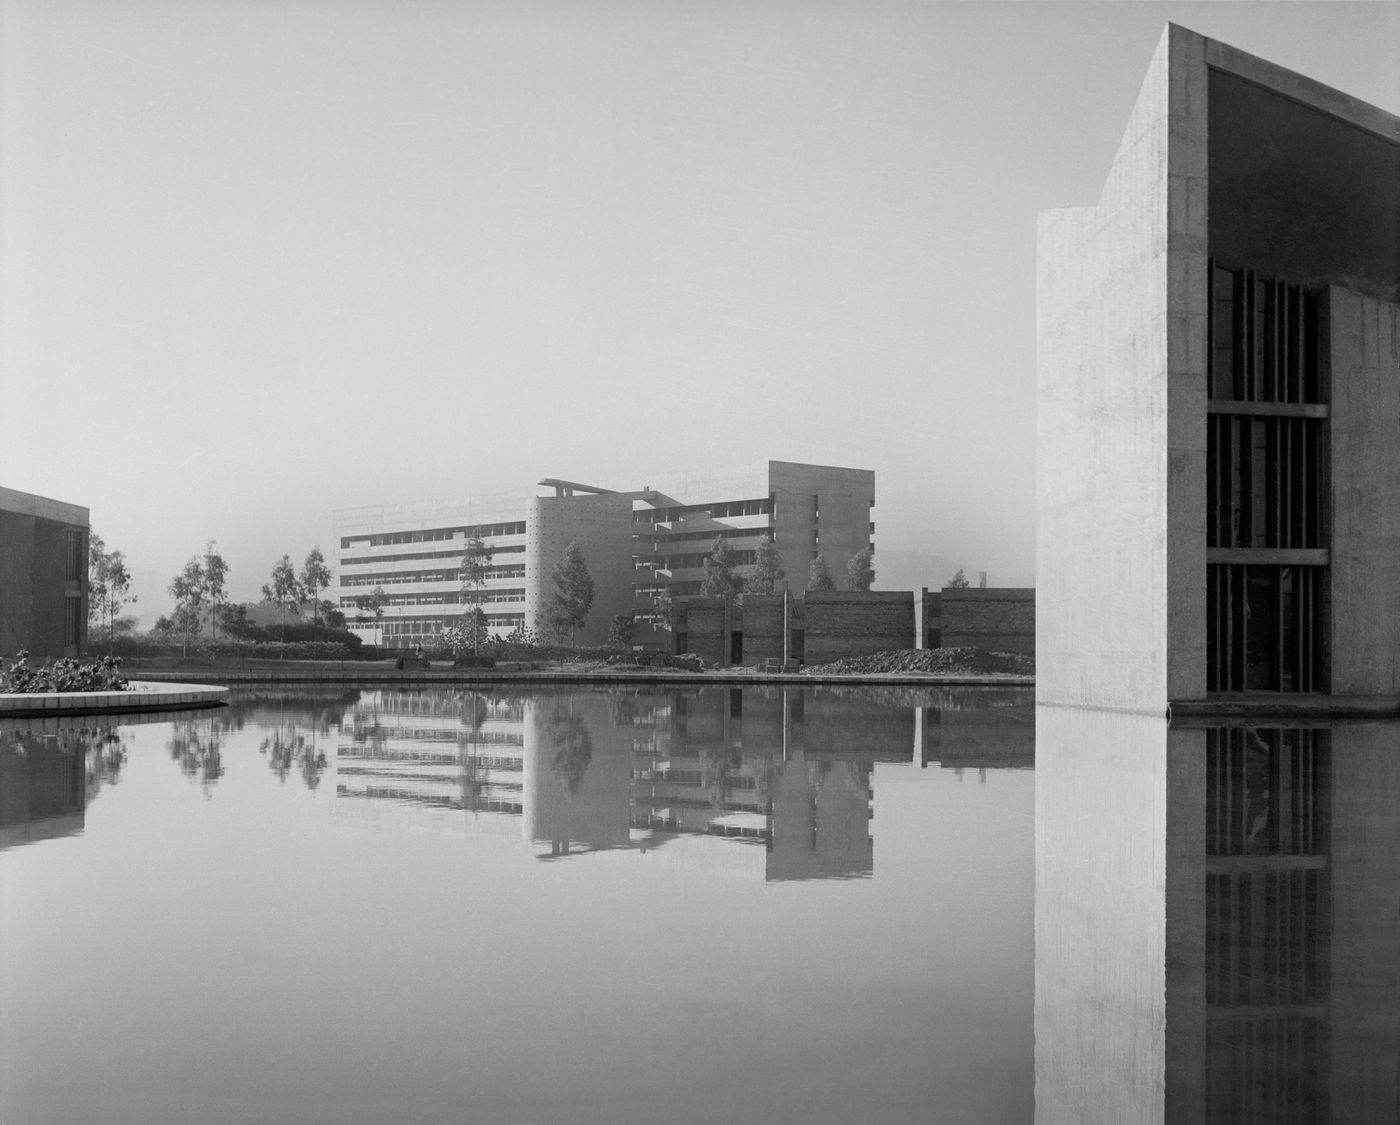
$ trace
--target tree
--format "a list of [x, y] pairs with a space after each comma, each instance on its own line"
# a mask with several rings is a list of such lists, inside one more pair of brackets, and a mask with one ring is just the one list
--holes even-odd
[[102, 537], [93, 532], [89, 538], [89, 621], [104, 622], [109, 646], [109, 656], [112, 651], [112, 644], [117, 628], [119, 612], [125, 605], [135, 603], [138, 598], [129, 594], [131, 579], [121, 550], [107, 552]]
[[[489, 574], [494, 550], [476, 535], [466, 539], [460, 566], [460, 600], [467, 608], [463, 611], [464, 625], [468, 617], [475, 618], [472, 610], [480, 611], [485, 597], [485, 587]], [[472, 625], [471, 631], [475, 639], [473, 654], [478, 656], [481, 639], [481, 630]]]
[[851, 557], [847, 564], [847, 570], [849, 589], [856, 591], [869, 591], [875, 577], [872, 565], [873, 555], [873, 548], [868, 545]]
[[718, 597], [730, 602], [742, 589], [743, 585], [742, 579], [733, 573], [734, 562], [732, 549], [727, 539], [722, 536], [716, 536], [711, 545], [711, 554], [703, 562], [705, 576], [701, 583], [700, 594], [705, 597]]
[[581, 551], [576, 542], [571, 542], [566, 548], [560, 560], [553, 568], [554, 592], [549, 601], [546, 614], [550, 628], [561, 637], [564, 632], [568, 632], [572, 644], [577, 629], [584, 628], [595, 597], [594, 584]]
[[450, 650], [455, 659], [469, 650], [475, 655], [479, 655], [481, 645], [490, 641], [489, 625], [486, 613], [478, 606], [473, 606], [456, 623], [443, 630], [439, 638], [440, 642]]
[[382, 587], [376, 585], [370, 594], [357, 596], [354, 600], [356, 611], [355, 622], [362, 627], [372, 620], [375, 624], [377, 632], [377, 643], [382, 643], [382, 637], [378, 633], [379, 626], [384, 614], [384, 608], [388, 601], [388, 597]]
[[968, 588], [970, 584], [967, 579], [962, 568], [959, 568], [954, 576], [947, 581], [946, 588]]
[[271, 576], [271, 582], [262, 586], [262, 594], [265, 599], [278, 605], [281, 611], [282, 639], [285, 643], [285, 615], [289, 604], [296, 613], [297, 607], [304, 600], [299, 582], [289, 556], [285, 554], [274, 566]]
[[319, 606], [321, 617], [326, 626], [332, 629], [344, 629], [346, 622], [346, 615], [332, 602], [324, 599]]
[[315, 625], [320, 625], [320, 605], [319, 592], [330, 584], [331, 575], [318, 544], [307, 554], [299, 579], [302, 595], [312, 601]]
[[779, 592], [785, 583], [786, 574], [781, 565], [781, 556], [770, 531], [762, 536], [756, 551], [756, 563], [754, 571], [744, 582], [744, 591], [760, 594], [771, 594]]
[[609, 643], [621, 649], [626, 649], [630, 647], [638, 631], [638, 623], [634, 612], [626, 612], [614, 615], [609, 630]]
[[210, 614], [211, 636], [217, 638], [217, 626], [221, 617], [220, 609], [226, 600], [226, 577], [230, 569], [227, 563], [217, 551], [215, 541], [211, 539], [206, 545], [203, 564], [205, 577], [205, 591], [211, 606]]
[[822, 555], [819, 553], [811, 560], [806, 590], [810, 592], [830, 592], [835, 590], [835, 585], [827, 565]]
[[191, 633], [197, 633], [200, 626], [202, 606], [207, 592], [207, 581], [202, 561], [197, 555], [188, 561], [180, 574], [172, 578], [167, 590], [176, 603], [173, 621], [175, 629], [183, 634], [182, 655], [187, 655], [188, 640]]

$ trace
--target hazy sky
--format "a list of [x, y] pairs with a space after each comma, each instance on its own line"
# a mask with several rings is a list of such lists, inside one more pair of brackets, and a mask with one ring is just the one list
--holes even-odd
[[874, 468], [878, 546], [942, 554], [1016, 582], [1032, 578], [1034, 553], [1034, 225], [1038, 209], [1094, 203], [1154, 46], [1170, 19], [1400, 113], [1400, 3], [1042, 3], [372, 2], [368, 0], [0, 0], [0, 484], [90, 506], [94, 527], [144, 575], [141, 611], [165, 610], [164, 581], [214, 537], [230, 562], [233, 597], [253, 598], [279, 555], [330, 547], [333, 508], [528, 488], [545, 475], [628, 488], [663, 469], [739, 465], [775, 458]]

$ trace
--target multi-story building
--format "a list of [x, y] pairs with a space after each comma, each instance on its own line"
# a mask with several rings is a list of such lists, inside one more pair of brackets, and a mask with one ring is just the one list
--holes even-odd
[[1169, 27], [1157, 49], [1098, 205], [1042, 214], [1039, 231], [1037, 692], [1039, 701], [1163, 713], [1168, 706], [1250, 693], [1396, 697], [1400, 692], [1400, 166], [1400, 118], [1302, 76], [1178, 27]]
[[89, 513], [88, 508], [0, 487], [0, 655], [12, 655], [22, 650], [40, 658], [80, 655], [86, 640], [88, 609], [88, 558]]
[[[790, 587], [803, 589], [812, 559], [818, 552], [839, 580], [853, 555], [872, 544], [873, 471], [771, 461], [750, 472], [719, 478], [683, 475], [631, 490], [615, 490], [550, 478], [540, 481], [547, 494], [518, 493], [467, 501], [348, 509], [335, 512], [336, 558], [335, 596], [354, 628], [364, 636], [399, 648], [425, 642], [461, 618], [474, 595], [462, 593], [461, 561], [468, 538], [480, 538], [493, 553], [478, 601], [494, 634], [502, 635], [521, 625], [540, 626], [553, 590], [553, 569], [570, 543], [578, 544], [595, 585], [595, 604], [577, 640], [584, 644], [603, 643], [616, 613], [654, 614], [658, 599], [698, 594], [714, 540], [725, 539], [733, 551], [734, 571], [742, 577], [752, 573], [761, 537], [771, 534]], [[381, 619], [366, 619], [359, 600], [379, 587], [387, 599]]]

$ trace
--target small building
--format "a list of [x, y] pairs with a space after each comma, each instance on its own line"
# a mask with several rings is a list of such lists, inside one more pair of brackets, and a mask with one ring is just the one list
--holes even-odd
[[85, 647], [88, 615], [88, 556], [89, 512], [87, 508], [11, 489], [0, 487], [0, 655], [12, 655], [25, 650], [38, 659], [79, 656]]

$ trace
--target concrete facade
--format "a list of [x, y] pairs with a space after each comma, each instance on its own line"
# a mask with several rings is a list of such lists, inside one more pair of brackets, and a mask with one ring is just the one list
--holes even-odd
[[[1296, 74], [1172, 25], [1154, 55], [1097, 205], [1042, 214], [1039, 227], [1038, 318], [1038, 699], [1045, 702], [1163, 713], [1172, 700], [1205, 700], [1211, 673], [1227, 690], [1395, 694], [1400, 614], [1375, 612], [1400, 589], [1400, 557], [1394, 549], [1400, 488], [1393, 460], [1400, 443], [1395, 326], [1400, 287], [1400, 120]], [[1213, 543], [1215, 490], [1227, 488], [1217, 414], [1267, 435], [1300, 433], [1331, 456], [1300, 474], [1308, 496], [1279, 502], [1321, 507], [1319, 535], [1290, 537], [1272, 525], [1249, 542]], [[1292, 287], [1278, 299], [1321, 308], [1318, 325], [1298, 313], [1297, 338], [1226, 309], [1215, 286], [1218, 270], [1236, 271], [1252, 303], [1256, 286]], [[1300, 392], [1223, 390], [1226, 363], [1254, 378], [1255, 354], [1291, 374], [1317, 362], [1317, 387]], [[1281, 487], [1288, 459], [1271, 448], [1255, 456], [1262, 490], [1243, 501], [1274, 517], [1263, 489]], [[1245, 619], [1279, 634], [1243, 652]], [[1233, 610], [1225, 599], [1232, 581], [1244, 588]], [[1260, 585], [1278, 608], [1263, 614]], [[1241, 667], [1233, 679], [1218, 671], [1232, 661]]]
[[12, 655], [23, 650], [40, 659], [81, 655], [86, 644], [88, 609], [88, 559], [89, 513], [87, 508], [0, 487], [0, 655]]

